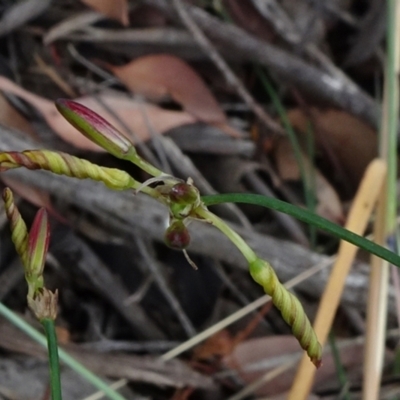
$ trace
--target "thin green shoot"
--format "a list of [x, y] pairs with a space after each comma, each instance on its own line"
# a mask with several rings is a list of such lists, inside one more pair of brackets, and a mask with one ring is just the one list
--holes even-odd
[[[304, 196], [306, 205], [310, 212], [314, 212], [315, 208], [315, 185], [312, 186], [311, 181], [308, 177], [309, 175], [304, 162], [300, 143], [290, 122], [286, 111], [276, 91], [261, 67], [256, 67], [257, 74], [264, 88], [268, 94], [276, 110], [291, 143], [294, 155], [299, 168], [301, 178], [303, 186]], [[312, 224], [309, 228], [311, 243], [315, 242], [315, 230]], [[313, 162], [311, 158], [309, 162]]]
[[341, 388], [340, 395], [340, 399], [347, 400], [351, 400], [351, 396], [349, 392], [349, 381], [347, 377], [346, 372], [342, 363], [339, 351], [337, 346], [335, 337], [332, 330], [329, 335], [329, 342], [333, 359], [335, 365], [337, 377]]
[[393, 264], [400, 268], [400, 256], [397, 254], [365, 238], [345, 229], [340, 226], [329, 221], [309, 211], [274, 198], [269, 198], [261, 195], [251, 194], [239, 194], [226, 194], [206, 196], [202, 197], [202, 200], [206, 206], [232, 202], [233, 203], [244, 203], [256, 205], [276, 210], [287, 214], [304, 222], [333, 235], [339, 239], [344, 240], [377, 256]]
[[[105, 382], [73, 358], [65, 351], [59, 348], [59, 357], [61, 361], [72, 369], [93, 385], [97, 389], [101, 391], [111, 399], [114, 400], [125, 400], [127, 399], [114, 390]], [[27, 323], [15, 313], [13, 312], [0, 302], [0, 314], [31, 338], [44, 347], [47, 348], [47, 341], [46, 337]]]

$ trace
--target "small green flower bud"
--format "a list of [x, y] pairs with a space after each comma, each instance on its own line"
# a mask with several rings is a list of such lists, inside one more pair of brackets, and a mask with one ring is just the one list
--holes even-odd
[[190, 241], [190, 236], [189, 232], [184, 223], [180, 220], [174, 220], [171, 224], [166, 231], [164, 236], [164, 240], [167, 246], [173, 249], [179, 250], [183, 250], [189, 245]]
[[42, 275], [47, 253], [49, 244], [49, 239], [50, 231], [47, 212], [44, 208], [41, 208], [36, 215], [29, 234], [28, 245], [28, 273], [33, 276], [38, 276]]
[[131, 141], [103, 118], [93, 111], [81, 104], [68, 99], [58, 99], [55, 103], [57, 109], [63, 116], [66, 120], [86, 137], [116, 157], [123, 159], [129, 159], [136, 154], [136, 150]]

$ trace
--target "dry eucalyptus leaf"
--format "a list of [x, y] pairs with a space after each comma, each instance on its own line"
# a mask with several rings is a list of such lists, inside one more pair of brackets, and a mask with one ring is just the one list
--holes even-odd
[[174, 56], [163, 54], [161, 55], [151, 55], [138, 58], [123, 66], [109, 66], [112, 71], [131, 91], [157, 101], [167, 97], [171, 98], [182, 106], [182, 108], [202, 122], [214, 124], [222, 123], [226, 123], [226, 116], [211, 92], [201, 77], [184, 61]]
[[30, 136], [34, 136], [34, 130], [28, 120], [17, 111], [6, 99], [3, 94], [0, 94], [0, 123], [5, 126], [13, 128], [25, 133], [29, 134]]
[[347, 178], [356, 190], [367, 166], [377, 155], [378, 144], [377, 140], [377, 136], [373, 129], [362, 121], [347, 112], [333, 109], [323, 110], [315, 108], [310, 108], [310, 117], [299, 109], [295, 109], [288, 112], [288, 117], [293, 127], [301, 133], [306, 134], [309, 128], [309, 123], [311, 122], [317, 145], [320, 152], [322, 152], [326, 149], [333, 153], [336, 158], [337, 163], [341, 166]]
[[[299, 361], [301, 353], [296, 340], [292, 335], [279, 335], [250, 339], [238, 344], [230, 355], [224, 358], [225, 364], [230, 368], [236, 370], [241, 379], [246, 383], [249, 384], [262, 377], [265, 373], [283, 365], [293, 359], [293, 367], [280, 374], [268, 382], [255, 393], [259, 396], [272, 396], [285, 392], [290, 389], [297, 366], [296, 357]], [[363, 345], [354, 343], [348, 345], [340, 350], [341, 362], [346, 369], [354, 370], [361, 369], [362, 365], [363, 354], [362, 349]], [[316, 385], [329, 381], [337, 382], [336, 368], [331, 353], [324, 355], [323, 362], [323, 367], [318, 370], [316, 374]]]
[[[195, 119], [188, 113], [180, 111], [172, 111], [164, 110], [157, 106], [145, 103], [135, 101], [129, 98], [107, 93], [99, 94], [96, 98], [90, 97], [85, 97], [74, 100], [85, 105], [101, 115], [128, 136], [129, 134], [121, 124], [118, 119], [122, 120], [129, 130], [135, 133], [137, 137], [144, 141], [148, 140], [152, 134], [151, 130], [155, 133], [164, 133], [172, 128], [186, 124], [194, 123]], [[63, 118], [56, 109], [53, 102], [30, 92], [20, 87], [6, 78], [0, 76], [0, 89], [7, 92], [10, 92], [20, 97], [29, 103], [39, 111], [48, 124], [54, 131], [58, 135], [64, 140], [79, 148], [92, 151], [105, 151], [82, 135]], [[96, 99], [107, 105], [117, 115], [118, 120], [100, 104]]]
[[107, 17], [118, 21], [124, 26], [129, 26], [129, 12], [127, 0], [80, 0], [85, 4], [95, 10], [103, 14]]
[[[316, 211], [320, 215], [334, 222], [343, 222], [344, 215], [342, 205], [338, 195], [332, 186], [322, 174], [319, 170], [312, 166], [308, 158], [302, 152], [302, 162], [309, 182], [311, 186], [314, 178], [315, 192], [318, 201]], [[290, 141], [286, 138], [280, 138], [276, 141], [273, 152], [277, 169], [280, 176], [283, 180], [299, 181], [301, 177], [300, 169], [294, 154]]]

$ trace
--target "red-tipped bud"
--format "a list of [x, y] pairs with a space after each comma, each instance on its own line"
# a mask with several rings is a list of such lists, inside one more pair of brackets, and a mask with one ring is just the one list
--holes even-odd
[[195, 205], [199, 200], [199, 194], [198, 190], [194, 186], [187, 183], [182, 182], [174, 185], [171, 189], [169, 194], [172, 201], [181, 205]]
[[183, 222], [179, 220], [174, 220], [168, 228], [165, 233], [164, 239], [167, 246], [173, 249], [179, 250], [183, 250], [189, 245], [190, 241], [190, 235], [188, 230]]
[[49, 244], [50, 232], [47, 211], [43, 208], [37, 212], [29, 234], [28, 245], [28, 252], [27, 259], [28, 264], [26, 273], [27, 279], [34, 278], [32, 279], [40, 278], [42, 274]]
[[72, 100], [62, 99], [58, 99], [55, 103], [56, 108], [71, 125], [72, 125], [86, 137], [116, 157], [123, 159], [129, 159], [132, 155], [136, 155], [136, 151], [133, 145], [128, 138], [127, 138], [112, 125], [99, 115], [85, 106]]

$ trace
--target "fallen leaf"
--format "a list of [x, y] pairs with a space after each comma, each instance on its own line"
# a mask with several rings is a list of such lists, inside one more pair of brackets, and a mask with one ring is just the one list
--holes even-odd
[[65, 217], [61, 214], [53, 207], [50, 196], [46, 191], [40, 190], [29, 185], [18, 181], [11, 178], [6, 174], [2, 174], [1, 179], [7, 187], [10, 187], [14, 193], [18, 194], [20, 197], [39, 208], [44, 206], [50, 214], [60, 222], [66, 224], [68, 223]]
[[251, 1], [233, 0], [224, 0], [224, 4], [227, 8], [230, 15], [237, 25], [256, 36], [268, 42], [272, 42], [276, 35], [274, 28], [269, 22], [269, 21], [262, 16], [254, 6]]
[[13, 128], [25, 133], [29, 134], [30, 136], [34, 136], [34, 130], [28, 120], [21, 115], [6, 99], [3, 94], [0, 94], [0, 123], [8, 127]]
[[[189, 114], [183, 111], [173, 111], [165, 110], [157, 106], [146, 103], [135, 101], [129, 98], [108, 93], [103, 93], [95, 97], [83, 97], [74, 100], [85, 105], [100, 114], [124, 134], [130, 136], [130, 131], [134, 132], [140, 140], [145, 141], [152, 137], [152, 133], [164, 133], [173, 128], [179, 126], [186, 124], [194, 123], [195, 119]], [[67, 122], [56, 109], [53, 102], [30, 92], [20, 87], [6, 78], [0, 76], [0, 89], [17, 95], [29, 103], [38, 110], [54, 132], [67, 142], [79, 148], [87, 150], [103, 152], [104, 150], [86, 138]], [[106, 104], [109, 109], [113, 110], [117, 118], [100, 104], [101, 103]]]
[[343, 178], [348, 179], [350, 186], [356, 190], [367, 166], [377, 155], [378, 144], [376, 133], [365, 123], [347, 112], [331, 109], [325, 111], [317, 108], [310, 108], [310, 116], [305, 115], [300, 109], [295, 109], [288, 112], [288, 117], [293, 127], [298, 131], [304, 134], [308, 131], [310, 121], [312, 124], [317, 147], [319, 151], [325, 153], [328, 160], [330, 152], [335, 157], [334, 164], [332, 164], [333, 169], [335, 165], [339, 165], [343, 172]]
[[124, 26], [129, 26], [129, 10], [127, 0], [81, 0], [84, 4], [103, 14], [107, 17], [118, 21]]
[[[301, 353], [296, 339], [290, 335], [279, 335], [250, 339], [237, 345], [231, 354], [224, 359], [225, 364], [230, 368], [236, 370], [240, 377], [245, 383], [249, 384], [260, 378], [266, 373], [290, 361], [298, 351], [300, 361]], [[287, 391], [292, 384], [298, 362], [294, 362], [293, 367], [278, 375], [256, 391], [256, 395], [261, 396], [270, 396], [279, 394]], [[362, 344], [350, 344], [340, 350], [341, 362], [346, 370], [354, 370], [361, 369], [363, 356]], [[323, 363], [323, 367], [318, 370], [316, 374], [316, 385], [329, 381], [337, 382], [336, 368], [331, 353], [324, 354]]]
[[[307, 157], [301, 152], [305, 172], [309, 183], [314, 179], [315, 193], [318, 202], [316, 209], [317, 214], [337, 223], [342, 223], [344, 217], [342, 205], [339, 197], [335, 190], [332, 186], [317, 168], [313, 167]], [[301, 173], [290, 142], [287, 138], [278, 138], [275, 143], [272, 151], [274, 156], [278, 173], [283, 180], [293, 181], [297, 181], [301, 180]]]
[[214, 124], [226, 123], [226, 117], [223, 111], [201, 77], [185, 62], [175, 56], [167, 55], [151, 55], [138, 58], [131, 62], [123, 66], [108, 66], [111, 70], [131, 91], [145, 96], [151, 99], [158, 101], [168, 96], [181, 105], [183, 109], [190, 113], [200, 121], [207, 123]]
[[230, 354], [234, 347], [235, 343], [234, 339], [227, 330], [223, 330], [218, 332], [212, 336], [201, 345], [195, 348], [193, 355], [193, 359], [200, 361], [207, 361], [215, 359], [215, 358], [220, 359]]
[[3, 174], [1, 178], [5, 184], [9, 187], [17, 194], [24, 199], [28, 201], [38, 207], [44, 207], [48, 209], [52, 209], [52, 207], [49, 195], [46, 192], [33, 188], [30, 186], [15, 180], [7, 176], [7, 174]]

